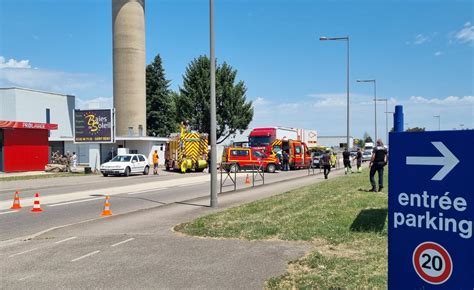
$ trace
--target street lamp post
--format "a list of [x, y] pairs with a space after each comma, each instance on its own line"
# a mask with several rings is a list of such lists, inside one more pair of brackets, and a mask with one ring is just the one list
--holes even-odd
[[217, 195], [217, 170], [216, 133], [216, 90], [215, 67], [215, 54], [214, 45], [215, 41], [214, 36], [214, 0], [210, 0], [209, 5], [210, 3], [210, 81], [211, 85], [210, 108], [210, 136], [211, 154], [210, 163], [209, 167], [211, 171], [211, 189], [210, 206], [214, 208], [218, 206]]
[[347, 87], [346, 89], [347, 93], [347, 133], [346, 144], [346, 148], [349, 149], [350, 147], [349, 141], [350, 131], [350, 121], [349, 115], [350, 117], [349, 104], [349, 36], [345, 36], [347, 37], [320, 37], [320, 41], [326, 41], [331, 40], [340, 41], [338, 40], [346, 41], [347, 45], [347, 73], [346, 71]]
[[377, 141], [377, 103], [376, 86], [376, 80], [374, 79], [369, 79], [367, 80], [357, 80], [357, 82], [364, 82], [368, 83], [370, 82], [374, 84], [374, 111], [375, 117], [374, 115], [375, 123], [374, 122], [375, 129], [375, 141]]
[[438, 115], [436, 115], [432, 117], [437, 118], [438, 118], [438, 131], [440, 131], [440, 117], [442, 116]]
[[[386, 143], [388, 143], [388, 116], [389, 115], [385, 114], [386, 120]], [[377, 101], [385, 102], [386, 105], [385, 112], [389, 111], [388, 110], [388, 99], [386, 98], [382, 99], [377, 99]]]

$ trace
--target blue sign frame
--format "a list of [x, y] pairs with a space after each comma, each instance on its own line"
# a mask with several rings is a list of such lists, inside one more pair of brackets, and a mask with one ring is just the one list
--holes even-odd
[[474, 218], [474, 130], [415, 132], [390, 133], [389, 163], [388, 238], [388, 289], [474, 289], [474, 242], [472, 225]]

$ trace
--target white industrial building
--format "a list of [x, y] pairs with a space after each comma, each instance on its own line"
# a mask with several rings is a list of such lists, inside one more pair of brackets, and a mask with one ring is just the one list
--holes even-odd
[[10, 88], [0, 88], [0, 120], [59, 124], [57, 130], [50, 131], [49, 139], [50, 155], [52, 151], [58, 151], [62, 154], [69, 152], [76, 152], [79, 164], [91, 166], [93, 170], [116, 154], [118, 148], [127, 148], [130, 153], [138, 153], [146, 155], [151, 159], [153, 151], [157, 150], [159, 154], [160, 164], [164, 164], [164, 158], [165, 146], [168, 138], [142, 136], [124, 136], [116, 137], [114, 143], [74, 143], [74, 124], [75, 96], [35, 90], [23, 88], [12, 87]]

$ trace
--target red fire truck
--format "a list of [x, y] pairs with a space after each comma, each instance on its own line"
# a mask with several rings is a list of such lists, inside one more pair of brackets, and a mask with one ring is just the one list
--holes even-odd
[[249, 144], [251, 148], [260, 150], [267, 154], [273, 154], [281, 156], [282, 152], [285, 151], [289, 154], [290, 159], [289, 160], [290, 168], [294, 169], [310, 167], [311, 161], [311, 154], [305, 142], [301, 142], [302, 135], [300, 135], [303, 130], [291, 128], [277, 127], [271, 127], [269, 128], [256, 128], [252, 130], [249, 136]]

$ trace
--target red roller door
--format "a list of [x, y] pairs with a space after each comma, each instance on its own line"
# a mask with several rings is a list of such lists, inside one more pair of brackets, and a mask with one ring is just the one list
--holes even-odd
[[30, 129], [4, 129], [4, 171], [7, 172], [30, 171], [42, 171], [48, 162], [48, 130]]

